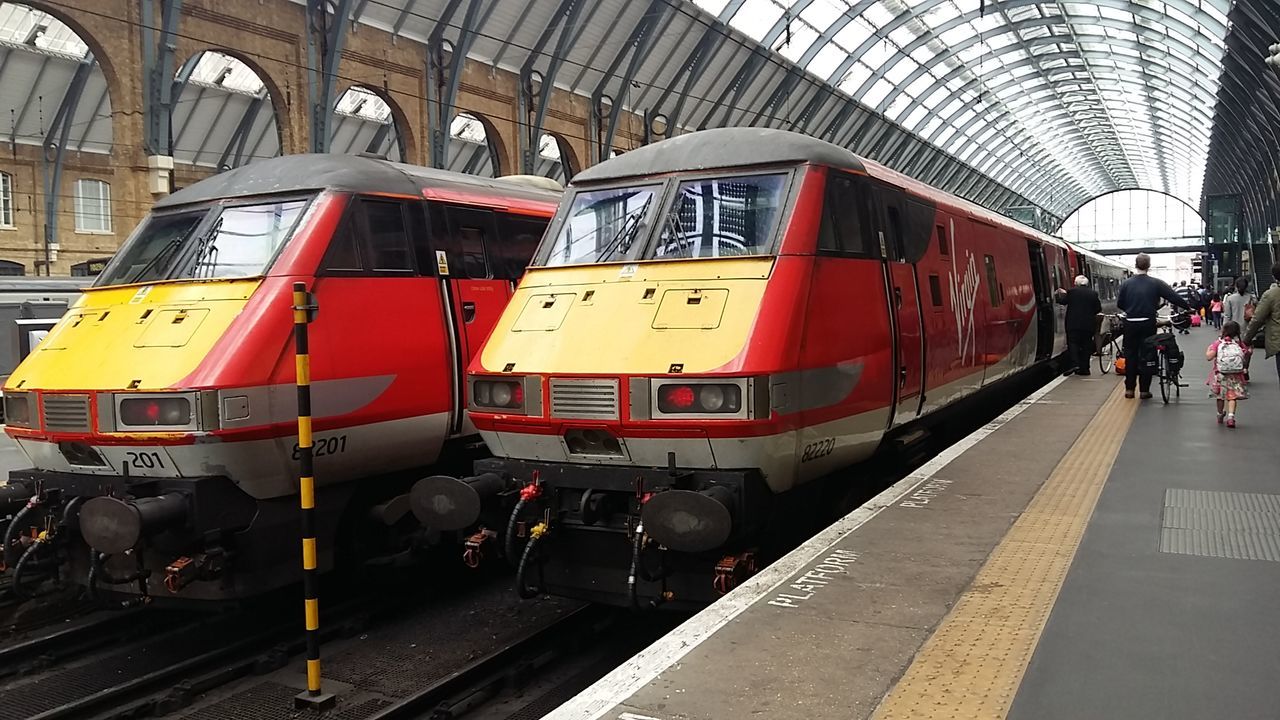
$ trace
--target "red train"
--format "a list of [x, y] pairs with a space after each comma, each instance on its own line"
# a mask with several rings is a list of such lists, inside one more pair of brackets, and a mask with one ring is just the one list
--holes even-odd
[[[806, 512], [819, 487], [859, 482], [856, 472], [832, 474], [866, 459], [889, 439], [911, 434], [957, 402], [1063, 353], [1066, 339], [1052, 293], [1079, 273], [1096, 276], [1106, 302], [1123, 270], [1113, 263], [816, 139], [776, 130], [737, 128], [695, 132], [627, 153], [578, 174], [519, 288], [469, 372], [471, 414], [495, 458], [479, 461], [471, 478], [426, 478], [414, 487], [414, 511], [428, 526], [479, 529], [476, 539], [503, 533], [508, 554], [522, 556], [521, 587], [609, 602], [702, 604], [750, 574], [759, 546], [790, 512]], [[508, 522], [494, 522], [495, 506], [510, 512]], [[537, 547], [518, 549], [525, 536]]]
[[[434, 464], [475, 433], [463, 408], [463, 370], [502, 312], [552, 213], [559, 194], [540, 180], [492, 180], [346, 155], [293, 155], [255, 163], [203, 180], [161, 201], [127, 241], [92, 287], [9, 378], [4, 389], [7, 429], [34, 466], [13, 474], [0, 499], [27, 505], [5, 535], [5, 562], [19, 572], [67, 558], [77, 578], [141, 594], [217, 600], [255, 594], [298, 577], [296, 402], [290, 284], [301, 279], [312, 289], [320, 310], [310, 330], [321, 566], [331, 566], [335, 547], [347, 551], [372, 546], [376, 536], [407, 517], [406, 502], [390, 502], [409, 485], [402, 472]], [[40, 544], [29, 540], [45, 528], [54, 531]]]

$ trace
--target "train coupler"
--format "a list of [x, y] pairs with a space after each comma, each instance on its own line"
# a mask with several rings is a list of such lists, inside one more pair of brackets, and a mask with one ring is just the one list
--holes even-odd
[[485, 557], [484, 550], [485, 546], [495, 541], [498, 534], [494, 531], [483, 527], [467, 538], [464, 543], [463, 562], [468, 567], [474, 569], [479, 568]]
[[717, 593], [721, 595], [726, 594], [738, 586], [756, 572], [756, 562], [754, 552], [749, 551], [734, 555], [726, 555], [716, 564], [714, 573], [713, 586]]
[[193, 556], [183, 556], [178, 558], [165, 567], [164, 586], [171, 593], [177, 593], [196, 580], [204, 580], [213, 579], [219, 576], [225, 568], [225, 553], [218, 549], [204, 553], [200, 553]]

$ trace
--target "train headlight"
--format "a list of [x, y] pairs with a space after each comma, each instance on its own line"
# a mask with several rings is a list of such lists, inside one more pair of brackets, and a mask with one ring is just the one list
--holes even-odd
[[742, 400], [743, 396], [741, 385], [734, 383], [671, 383], [659, 385], [657, 393], [658, 403], [658, 411], [663, 414], [722, 414], [735, 415], [740, 413], [743, 408]]
[[500, 377], [470, 377], [470, 409], [485, 411], [502, 411], [514, 414], [541, 415], [541, 376], [526, 376], [520, 377], [502, 376]]
[[118, 431], [190, 431], [198, 430], [199, 423], [197, 418], [195, 394], [157, 393], [158, 394], [135, 395], [116, 394], [115, 426]]
[[30, 428], [35, 428], [33, 407], [34, 403], [34, 397], [31, 393], [23, 392], [5, 392], [3, 398], [4, 422], [15, 427]]

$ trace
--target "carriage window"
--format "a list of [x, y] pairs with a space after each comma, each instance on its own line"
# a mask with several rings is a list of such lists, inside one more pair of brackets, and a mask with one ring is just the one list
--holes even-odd
[[495, 272], [501, 272], [498, 268], [490, 266], [486, 259], [486, 248], [495, 242], [494, 215], [491, 211], [457, 207], [448, 207], [446, 212], [450, 231], [452, 237], [450, 258], [451, 264], [460, 264], [461, 268], [454, 268], [454, 273], [473, 279], [481, 279], [493, 277]]
[[939, 251], [942, 256], [950, 256], [950, 245], [945, 226], [937, 224], [936, 229]]
[[656, 259], [685, 258], [709, 258], [766, 254], [771, 251], [776, 227], [782, 210], [787, 176], [783, 174], [762, 175], [688, 180], [679, 185], [674, 203], [660, 223], [658, 241], [649, 256]]
[[662, 185], [652, 185], [579, 191], [574, 195], [572, 203], [555, 230], [555, 235], [548, 237], [538, 255], [539, 265], [554, 266], [615, 261], [634, 259], [643, 246], [659, 202]]
[[994, 257], [990, 255], [984, 255], [985, 261], [986, 276], [989, 293], [990, 302], [993, 307], [997, 307], [1001, 304], [998, 287], [998, 277]]
[[931, 274], [929, 277], [929, 284], [932, 303], [935, 308], [941, 308], [943, 303], [940, 279], [939, 274]]
[[874, 253], [867, 240], [867, 233], [862, 221], [861, 204], [862, 197], [858, 192], [858, 182], [851, 177], [833, 172], [829, 177], [822, 224], [819, 239], [819, 250], [864, 257], [874, 257]]

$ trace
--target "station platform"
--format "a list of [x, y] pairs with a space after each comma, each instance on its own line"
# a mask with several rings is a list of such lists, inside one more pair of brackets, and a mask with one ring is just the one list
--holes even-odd
[[702, 720], [761, 716], [778, 719], [1012, 718], [1046, 720], [1061, 718], [1280, 718], [1280, 479], [1277, 474], [1280, 393], [1274, 363], [1256, 356], [1251, 399], [1242, 403], [1236, 430], [1218, 424], [1204, 381], [1209, 367], [1202, 354], [1215, 335], [1207, 328], [1178, 337], [1187, 359], [1180, 399], [1127, 400], [1116, 375], [1057, 379], [804, 544], [549, 715], [550, 720]]

